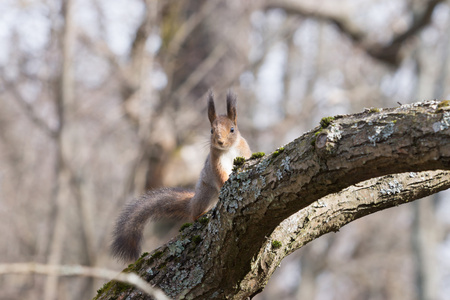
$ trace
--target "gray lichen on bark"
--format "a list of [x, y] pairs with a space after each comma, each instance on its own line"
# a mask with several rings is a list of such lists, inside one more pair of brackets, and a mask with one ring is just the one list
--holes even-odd
[[[447, 109], [438, 109], [439, 101], [429, 101], [388, 109], [372, 110], [352, 115], [338, 116], [330, 119], [325, 128], [315, 128], [285, 146], [284, 150], [248, 162], [231, 175], [221, 191], [219, 203], [208, 215], [209, 222], [196, 222], [166, 245], [154, 251], [160, 251], [164, 254], [155, 259], [150, 253], [127, 270], [136, 272], [149, 282], [163, 289], [170, 297], [178, 299], [208, 299], [219, 298], [242, 299], [253, 296], [262, 290], [273, 272], [284, 257], [323, 234], [336, 231], [353, 220], [384, 209], [412, 201], [448, 188], [450, 184], [448, 169], [450, 169], [450, 117]], [[111, 293], [100, 294], [97, 299], [111, 299], [113, 287]], [[130, 295], [134, 289], [123, 290], [122, 295]], [[134, 299], [147, 299], [142, 294]]]

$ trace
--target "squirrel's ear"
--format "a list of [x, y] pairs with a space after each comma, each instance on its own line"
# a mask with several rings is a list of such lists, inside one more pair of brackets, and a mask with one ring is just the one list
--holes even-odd
[[214, 96], [212, 91], [210, 89], [208, 96], [208, 117], [211, 124], [213, 123], [213, 122], [217, 117], [215, 110], [214, 100]]
[[227, 115], [230, 120], [232, 120], [235, 125], [236, 125], [237, 117], [237, 100], [236, 95], [235, 95], [230, 91], [228, 91], [227, 96]]

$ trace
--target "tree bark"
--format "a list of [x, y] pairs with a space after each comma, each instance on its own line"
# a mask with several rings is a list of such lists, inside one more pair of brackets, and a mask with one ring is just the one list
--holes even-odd
[[[369, 109], [361, 113], [322, 119], [320, 126], [304, 134], [284, 147], [262, 158], [250, 160], [231, 175], [221, 191], [218, 204], [206, 217], [195, 223], [167, 244], [146, 255], [127, 268], [124, 272], [135, 272], [152, 284], [162, 288], [171, 298], [202, 299], [243, 299], [254, 296], [262, 290], [273, 272], [284, 257], [325, 233], [338, 231], [344, 225], [363, 216], [433, 194], [450, 186], [449, 170], [450, 166], [450, 102], [427, 101], [388, 109]], [[151, 299], [133, 287], [111, 282], [98, 294], [96, 299], [115, 299], [128, 296], [132, 299]]]

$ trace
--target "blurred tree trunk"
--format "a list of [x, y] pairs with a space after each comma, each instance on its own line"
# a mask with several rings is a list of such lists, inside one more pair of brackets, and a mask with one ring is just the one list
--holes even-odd
[[[70, 190], [70, 178], [68, 166], [66, 161], [67, 151], [71, 147], [67, 144], [69, 141], [66, 131], [67, 114], [71, 112], [69, 108], [73, 105], [74, 93], [72, 67], [74, 35], [74, 30], [72, 16], [72, 1], [68, 0], [63, 3], [61, 12], [64, 22], [59, 38], [62, 50], [60, 78], [57, 82], [57, 96], [56, 101], [58, 125], [55, 136], [56, 152], [53, 209], [52, 216], [49, 220], [54, 223], [49, 225], [53, 230], [50, 240], [48, 262], [48, 264], [55, 265], [61, 264], [66, 233], [66, 227], [68, 204], [71, 199]], [[44, 293], [44, 299], [49, 300], [57, 299], [59, 280], [59, 276], [53, 275], [47, 277]]]
[[[412, 247], [416, 265], [416, 284], [418, 300], [429, 300], [438, 299], [438, 288], [439, 284], [437, 274], [437, 252], [439, 237], [442, 230], [438, 224], [436, 217], [436, 205], [438, 201], [438, 195], [432, 195], [426, 199], [416, 202], [413, 207], [414, 215], [412, 238]], [[441, 99], [445, 97], [444, 92], [444, 87], [447, 80], [450, 40], [450, 21], [448, 21], [445, 27], [447, 33], [444, 37], [442, 50], [440, 52], [440, 60], [441, 64], [435, 74], [431, 74], [427, 73], [427, 68], [430, 63], [425, 58], [421, 59], [417, 52], [413, 56], [418, 67], [418, 84], [413, 94], [418, 95], [419, 98], [423, 98], [427, 95], [433, 94], [435, 99]], [[412, 5], [420, 8], [424, 3], [413, 1]]]
[[417, 271], [416, 280], [418, 300], [427, 300], [438, 299], [437, 291], [438, 285], [436, 268], [437, 260], [436, 254], [437, 250], [437, 230], [434, 211], [436, 199], [435, 200], [436, 194], [413, 204], [415, 214], [413, 228], [413, 248]]
[[[124, 271], [137, 273], [146, 280], [162, 289], [172, 298], [209, 299], [213, 298], [246, 299], [260, 293], [284, 257], [324, 234], [337, 231], [343, 226], [357, 219], [384, 209], [407, 203], [450, 187], [449, 171], [450, 163], [450, 118], [448, 102], [430, 102], [404, 106], [393, 109], [369, 110], [363, 113], [336, 117], [328, 122], [322, 121], [321, 126], [305, 134], [276, 152], [261, 159], [251, 161], [232, 174], [222, 189], [219, 202], [214, 210], [201, 221], [184, 230], [180, 236], [152, 253], [145, 255]], [[96, 299], [116, 299], [120, 297], [134, 299], [149, 299], [131, 287], [111, 282], [98, 295]]]
[[[153, 68], [151, 54], [145, 53], [145, 45], [150, 34], [159, 23], [161, 34], [163, 51], [159, 53], [158, 61], [163, 65], [168, 82], [158, 99], [149, 100], [155, 104], [154, 110], [145, 113], [149, 115], [140, 116], [127, 111], [129, 118], [135, 126], [141, 140], [141, 154], [135, 164], [135, 168], [132, 190], [136, 190], [140, 193], [145, 190], [160, 187], [164, 185], [165, 168], [183, 136], [183, 132], [179, 132], [175, 122], [161, 124], [161, 116], [166, 115], [170, 119], [186, 106], [196, 110], [193, 101], [200, 99], [210, 86], [204, 77], [198, 79], [186, 92], [189, 96], [180, 98], [177, 93], [186, 83], [192, 74], [213, 50], [214, 44], [211, 33], [207, 24], [204, 20], [207, 16], [205, 13], [215, 6], [215, 1], [175, 1], [161, 2], [145, 0], [146, 8], [146, 13], [136, 33], [130, 53], [130, 61], [129, 72], [131, 76], [121, 89], [126, 108], [128, 102], [132, 102], [137, 95], [142, 98], [152, 97], [152, 91], [142, 91], [149, 85], [146, 77], [147, 71]], [[145, 182], [141, 182], [139, 178], [145, 178]], [[159, 135], [156, 139], [154, 135]], [[174, 141], [172, 137], [177, 137]]]
[[[219, 1], [176, 1], [160, 2], [156, 5], [153, 1], [146, 0], [147, 12], [136, 34], [130, 54], [132, 61], [139, 61], [131, 65], [131, 74], [145, 74], [144, 70], [152, 69], [152, 65], [141, 63], [146, 58], [135, 55], [142, 52], [134, 49], [144, 48], [148, 37], [154, 27], [159, 23], [162, 42], [162, 48], [156, 58], [163, 68], [168, 81], [158, 98], [154, 99], [155, 107], [145, 118], [149, 118], [148, 122], [144, 124], [141, 119], [134, 116], [129, 119], [140, 124], [141, 152], [140, 158], [136, 163], [134, 182], [138, 182], [145, 173], [145, 185], [138, 184], [134, 187], [140, 192], [145, 190], [163, 186], [166, 166], [175, 151], [201, 122], [197, 117], [204, 106], [204, 95], [212, 86], [222, 90], [230, 86], [230, 81], [234, 80], [247, 63], [246, 53], [242, 50], [247, 49], [242, 47], [245, 36], [230, 40], [222, 40], [223, 35], [222, 30], [228, 25], [237, 27], [234, 17], [233, 9]], [[146, 79], [141, 76], [134, 76], [134, 79], [122, 88], [124, 101], [129, 102], [137, 91], [143, 88]], [[221, 22], [210, 17], [212, 12], [221, 9]], [[161, 115], [165, 115], [170, 122], [161, 123]], [[159, 19], [152, 13], [155, 9], [160, 10]], [[185, 116], [182, 120], [178, 120], [183, 113]], [[149, 97], [147, 93], [140, 97]], [[191, 115], [195, 117], [185, 117]], [[190, 113], [186, 114], [187, 109]]]

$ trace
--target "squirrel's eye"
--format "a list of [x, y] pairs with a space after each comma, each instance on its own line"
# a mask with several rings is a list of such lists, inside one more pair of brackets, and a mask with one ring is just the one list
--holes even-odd
[[231, 133], [234, 133], [234, 129], [235, 131], [234, 127], [231, 127], [230, 130]]
[[213, 134], [213, 129], [211, 127], [211, 134]]

